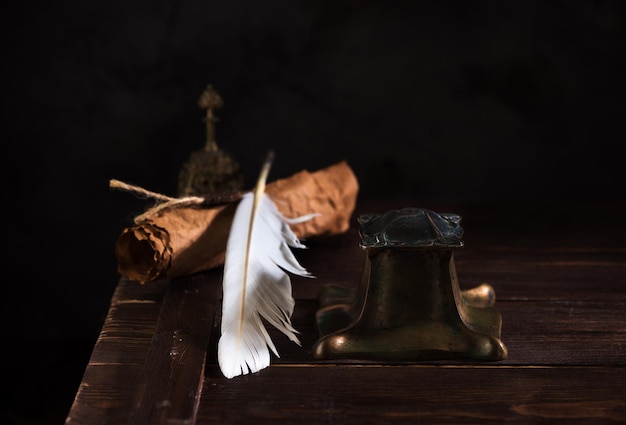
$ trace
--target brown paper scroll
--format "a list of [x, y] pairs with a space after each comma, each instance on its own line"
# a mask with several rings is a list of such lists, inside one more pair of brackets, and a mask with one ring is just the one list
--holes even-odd
[[[124, 276], [143, 283], [164, 277], [175, 278], [218, 267], [224, 262], [227, 239], [237, 203], [233, 202], [215, 207], [186, 206], [162, 210], [157, 214], [123, 230], [117, 241], [115, 250], [118, 261], [118, 271]], [[346, 162], [341, 162], [312, 173], [305, 170], [286, 178], [269, 183], [265, 190], [279, 209], [288, 219], [312, 213], [321, 214], [308, 221], [292, 225], [292, 230], [301, 239], [339, 234], [348, 230], [351, 216], [354, 210], [359, 187], [356, 177]]]

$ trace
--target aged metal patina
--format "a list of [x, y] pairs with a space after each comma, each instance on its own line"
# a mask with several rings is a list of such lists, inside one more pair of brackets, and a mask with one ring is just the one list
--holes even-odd
[[192, 153], [186, 163], [184, 163], [179, 174], [178, 185], [178, 196], [203, 196], [236, 192], [242, 189], [244, 181], [239, 163], [225, 151], [218, 148], [215, 132], [215, 125], [218, 119], [214, 114], [214, 109], [219, 108], [223, 105], [222, 98], [214, 89], [209, 83], [198, 100], [198, 106], [202, 109], [206, 109], [205, 123], [206, 127], [206, 139], [204, 148]]
[[366, 252], [365, 263], [360, 286], [354, 290], [339, 286], [325, 286], [320, 296], [320, 307], [317, 313], [317, 323], [321, 336], [312, 349], [317, 359], [362, 359], [398, 361], [408, 361], [462, 358], [491, 361], [501, 360], [507, 358], [507, 349], [500, 339], [502, 316], [494, 307], [496, 293], [488, 283], [465, 291], [460, 290], [455, 267], [453, 250], [463, 247], [461, 217], [454, 214], [439, 214], [422, 208], [406, 208], [381, 214], [363, 214], [358, 218], [362, 249]]

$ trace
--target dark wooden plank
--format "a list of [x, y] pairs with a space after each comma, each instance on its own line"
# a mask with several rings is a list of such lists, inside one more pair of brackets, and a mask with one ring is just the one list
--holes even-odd
[[141, 285], [137, 282], [122, 278], [118, 284], [111, 301], [110, 309], [69, 413], [66, 419], [66, 425], [122, 424], [127, 422], [132, 403], [132, 395], [137, 391], [137, 384], [143, 370], [143, 363], [156, 327], [156, 319], [161, 307], [161, 300], [169, 282], [162, 280]]
[[216, 273], [206, 273], [170, 282], [163, 301], [157, 324], [138, 385], [128, 423], [142, 425], [177, 423], [194, 423], [197, 408], [202, 387], [207, 347], [215, 315], [219, 293], [219, 281]]
[[520, 301], [514, 302], [506, 301], [499, 304], [503, 316], [502, 337], [509, 350], [509, 358], [502, 363], [513, 365], [580, 365], [622, 367], [626, 366], [626, 303], [622, 302], [617, 303], [577, 301]]
[[498, 299], [521, 300], [602, 301], [609, 302], [626, 301], [626, 249], [614, 248], [592, 248], [555, 248], [479, 249], [473, 250], [469, 248], [456, 254], [456, 265], [461, 285], [467, 287], [474, 286], [480, 282], [487, 281], [495, 288]]
[[90, 364], [97, 364], [108, 363], [115, 364], [119, 362], [143, 364], [147, 352], [150, 346], [151, 337], [155, 330], [155, 320], [161, 309], [161, 299], [155, 299], [156, 294], [152, 293], [152, 288], [139, 288], [153, 296], [139, 298], [132, 293], [137, 291], [140, 284], [136, 282], [127, 281], [121, 286], [126, 292], [114, 298], [90, 360]]
[[115, 363], [91, 363], [87, 366], [72, 407], [66, 419], [65, 425], [102, 425], [125, 424], [132, 406], [132, 396], [137, 388], [137, 383], [141, 376], [143, 369], [143, 365], [135, 363], [126, 363], [122, 361]]
[[277, 365], [254, 374], [227, 380], [222, 378], [215, 367], [207, 368], [207, 376], [196, 424], [308, 424], [407, 424], [411, 423], [450, 424], [556, 423], [575, 424], [594, 424], [626, 422], [626, 368], [483, 367], [431, 366], [379, 366]]

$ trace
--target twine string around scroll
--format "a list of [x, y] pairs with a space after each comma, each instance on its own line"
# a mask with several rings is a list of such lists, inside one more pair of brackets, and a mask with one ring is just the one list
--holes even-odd
[[157, 201], [155, 205], [133, 219], [134, 223], [138, 224], [146, 220], [162, 211], [167, 209], [191, 206], [214, 206], [226, 203], [240, 201], [243, 192], [237, 192], [221, 194], [210, 194], [203, 197], [197, 196], [172, 197], [148, 190], [138, 186], [129, 184], [116, 179], [111, 179], [109, 183], [110, 188], [132, 192], [145, 198], [151, 198]]

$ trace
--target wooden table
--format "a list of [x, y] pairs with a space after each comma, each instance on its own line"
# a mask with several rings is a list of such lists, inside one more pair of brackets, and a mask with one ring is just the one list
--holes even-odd
[[495, 423], [545, 423], [594, 424], [626, 422], [626, 203], [448, 203], [374, 202], [358, 204], [355, 214], [415, 206], [462, 215], [465, 247], [455, 252], [456, 267], [462, 290], [487, 281], [494, 287], [503, 321], [501, 338], [509, 350], [508, 359], [496, 362], [428, 361], [388, 364], [367, 361], [315, 361], [310, 351], [318, 336], [314, 318], [320, 286], [331, 283], [355, 287], [361, 276], [364, 258], [355, 224], [345, 235], [306, 242], [310, 249], [296, 251], [297, 257], [317, 278], [292, 278], [296, 307], [292, 321], [301, 334], [302, 348], [273, 333], [281, 358], [273, 358], [271, 366], [255, 374], [225, 380], [216, 364], [216, 346], [219, 335], [221, 270], [214, 270], [172, 281], [162, 280], [143, 285], [121, 278], [104, 325], [65, 424], [318, 424]]

